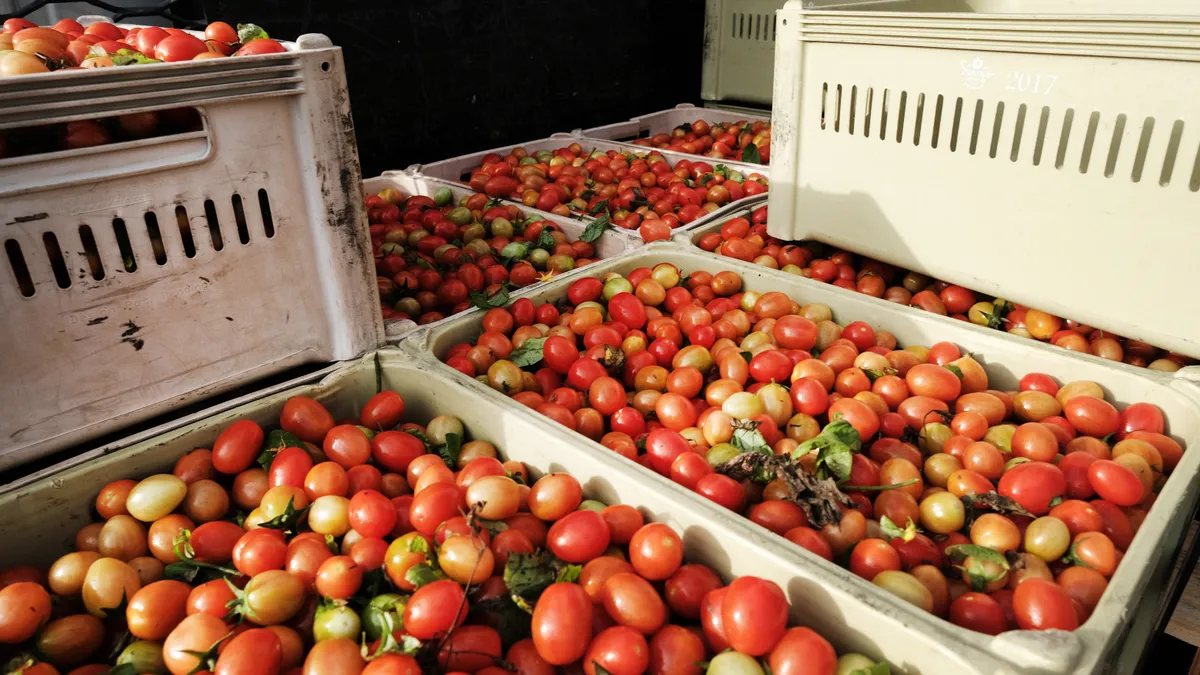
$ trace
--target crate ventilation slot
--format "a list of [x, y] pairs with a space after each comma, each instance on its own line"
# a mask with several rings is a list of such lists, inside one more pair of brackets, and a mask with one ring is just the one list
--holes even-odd
[[[1085, 174], [1102, 172], [1106, 178], [1126, 178], [1134, 183], [1156, 184], [1163, 187], [1185, 181], [1190, 192], [1200, 191], [1200, 143], [1181, 147], [1185, 120], [1164, 120], [1072, 108], [1056, 109], [1009, 102], [919, 93], [884, 88], [823, 82], [821, 87], [821, 130], [898, 144], [905, 143], [952, 152], [1034, 164], [1052, 164], [1057, 170], [1070, 170]], [[1131, 169], [1123, 176], [1116, 176], [1118, 159], [1132, 157]]]
[[[104, 280], [108, 274], [93, 226], [85, 223], [78, 226], [79, 253], [85, 264], [77, 270], [79, 279]], [[50, 269], [58, 287], [65, 289], [72, 287], [71, 272], [57, 233], [45, 230], [41, 236]], [[165, 266], [171, 256], [179, 256], [180, 250], [172, 251], [171, 237], [164, 237], [156, 211], [146, 211], [143, 215], [146, 236], [155, 264]], [[36, 290], [21, 243], [14, 239], [7, 239], [4, 244], [8, 265], [16, 280], [18, 289], [25, 298], [33, 296]], [[108, 223], [120, 257], [118, 269], [130, 274], [138, 271], [139, 261], [126, 219], [118, 217]], [[186, 206], [175, 205], [174, 214], [184, 257], [193, 259], [198, 252]], [[251, 239], [249, 222], [241, 196], [235, 192], [229, 200], [240, 244], [249, 244]], [[218, 252], [225, 247], [215, 203], [211, 200], [205, 200], [204, 210], [213, 249]], [[256, 196], [264, 234], [269, 240], [275, 236], [276, 230], [268, 193], [265, 189], [259, 189]], [[73, 250], [74, 234], [69, 232], [67, 248]], [[134, 237], [141, 236], [135, 227]]]
[[754, 41], [775, 42], [776, 38], [776, 16], [770, 13], [760, 14], [734, 12], [730, 14], [731, 32], [731, 37], [738, 39]]

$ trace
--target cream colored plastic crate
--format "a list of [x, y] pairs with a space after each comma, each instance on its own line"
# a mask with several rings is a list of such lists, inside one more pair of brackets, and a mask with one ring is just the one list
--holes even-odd
[[717, 108], [699, 107], [684, 103], [670, 109], [635, 117], [630, 120], [582, 130], [574, 132], [588, 138], [604, 139], [622, 142], [627, 142], [661, 133], [669, 134], [677, 127], [700, 120], [711, 122], [770, 121], [770, 110], [765, 110], [752, 113]]
[[707, 0], [706, 5], [701, 96], [706, 101], [740, 101], [767, 105], [771, 104], [774, 51], [778, 30], [775, 13], [784, 5], [784, 0]]
[[[1167, 49], [1157, 36], [1132, 33], [1129, 22], [1117, 21], [1124, 46], [1089, 44], [1084, 33], [1063, 30], [1063, 39], [1048, 44], [1041, 35], [1012, 34], [999, 42], [992, 31], [957, 31], [950, 37], [908, 24], [881, 34], [859, 34], [853, 13], [807, 11], [793, 1], [780, 14], [772, 156], [771, 233], [785, 239], [816, 239], [987, 293], [1027, 304], [1191, 356], [1200, 356], [1200, 313], [1193, 297], [1180, 291], [1192, 286], [1190, 243], [1200, 201], [1200, 98], [1184, 94], [1180, 84], [1200, 74], [1200, 41]], [[1025, 19], [1032, 29], [1053, 32], [1079, 18]]]
[[[1144, 400], [1160, 405], [1170, 424], [1169, 433], [1190, 447], [1162, 491], [1091, 617], [1077, 631], [1012, 631], [993, 637], [961, 628], [904, 603], [848, 571], [778, 537], [772, 543], [791, 550], [798, 575], [815, 578], [830, 592], [860, 597], [877, 608], [881, 620], [843, 608], [810, 617], [811, 625], [827, 636], [857, 649], [861, 639], [873, 641], [881, 653], [912, 655], [901, 665], [909, 671], [933, 675], [948, 673], [1070, 673], [1131, 672], [1155, 624], [1169, 576], [1199, 495], [1192, 487], [1200, 467], [1200, 391], [1189, 368], [1174, 374], [1113, 368], [1103, 362], [965, 323], [901, 308], [879, 299], [803, 278], [786, 278], [764, 267], [706, 253], [674, 243], [655, 243], [625, 256], [573, 272], [527, 296], [537, 303], [562, 300], [570, 282], [583, 276], [601, 277], [608, 272], [626, 273], [666, 261], [687, 272], [733, 270], [742, 276], [747, 291], [782, 291], [801, 303], [818, 302], [829, 305], [838, 321], [864, 320], [876, 328], [891, 331], [902, 345], [952, 341], [985, 365], [991, 387], [1014, 390], [1020, 377], [1029, 372], [1045, 372], [1064, 381], [1083, 379], [1097, 381], [1118, 406]], [[454, 345], [479, 336], [479, 317], [464, 317], [415, 336], [401, 347], [414, 355], [443, 355]], [[518, 414], [529, 416], [548, 429], [562, 427], [470, 378], [441, 364], [441, 371]], [[658, 482], [657, 490], [672, 489], [671, 482], [627, 461], [627, 471]], [[603, 448], [578, 434], [575, 442]], [[745, 519], [745, 526], [765, 535], [765, 530]], [[886, 625], [905, 627], [893, 634]]]
[[[439, 182], [416, 173], [389, 171], [378, 177], [371, 178], [364, 181], [364, 189], [367, 194], [376, 194], [385, 189], [396, 189], [407, 195], [422, 195], [431, 197], [441, 188], [445, 187], [451, 190], [456, 203], [464, 198], [476, 194], [466, 186], [458, 183]], [[635, 232], [612, 227], [593, 243], [599, 259], [613, 258], [645, 244], [644, 240]], [[557, 224], [571, 241], [576, 241], [586, 228], [588, 223], [577, 219], [558, 216], [521, 205], [522, 211]], [[420, 327], [412, 320], [384, 320], [386, 337], [389, 344], [395, 344]], [[511, 292], [513, 298], [519, 297], [533, 287], [528, 287]], [[436, 326], [452, 317], [427, 325]]]
[[[966, 668], [966, 661], [930, 637], [908, 628], [871, 599], [829, 585], [829, 574], [798, 558], [782, 538], [746, 527], [744, 520], [664, 479], [632, 471], [633, 465], [611, 451], [578, 441], [579, 437], [558, 427], [544, 425], [527, 415], [513, 413], [505, 402], [482, 396], [432, 366], [416, 363], [396, 350], [379, 352], [383, 387], [400, 392], [406, 403], [405, 420], [425, 423], [437, 415], [459, 416], [471, 438], [493, 442], [505, 458], [524, 462], [535, 475], [565, 471], [578, 479], [589, 499], [634, 505], [651, 521], [667, 523], [683, 537], [685, 560], [706, 564], [726, 579], [753, 574], [777, 583], [789, 597], [794, 622], [815, 627], [830, 626], [837, 630], [823, 634], [842, 651], [859, 651], [907, 667], [935, 652], [956, 668]], [[171, 471], [177, 459], [196, 447], [210, 447], [220, 432], [235, 421], [248, 418], [267, 428], [277, 427], [283, 405], [290, 396], [306, 395], [324, 403], [336, 418], [354, 417], [376, 390], [376, 369], [373, 354], [356, 361], [294, 383], [292, 388], [275, 388], [248, 402], [207, 414], [110, 453], [93, 455], [85, 461], [49, 468], [19, 485], [0, 488], [0, 507], [7, 516], [0, 525], [0, 534], [9, 545], [0, 550], [0, 568], [18, 564], [48, 564], [73, 548], [75, 533], [90, 521], [96, 493], [109, 481]]]
[[[204, 121], [200, 131], [70, 151], [0, 160], [0, 212], [4, 253], [0, 257], [0, 410], [0, 470], [171, 410], [204, 397], [301, 364], [351, 358], [384, 343], [341, 52], [323, 35], [304, 35], [284, 54], [19, 76], [0, 80], [0, 129], [182, 107], [197, 107]], [[18, 283], [26, 270], [33, 288]]]

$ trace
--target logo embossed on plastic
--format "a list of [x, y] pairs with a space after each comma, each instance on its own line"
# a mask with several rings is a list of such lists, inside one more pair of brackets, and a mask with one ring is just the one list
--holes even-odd
[[991, 69], [987, 67], [981, 58], [976, 58], [969, 60], [965, 60], [960, 61], [960, 65], [962, 72], [964, 85], [968, 90], [976, 91], [982, 89], [995, 74]]

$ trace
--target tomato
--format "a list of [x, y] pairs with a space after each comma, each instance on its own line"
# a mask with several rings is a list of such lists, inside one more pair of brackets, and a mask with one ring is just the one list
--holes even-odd
[[604, 607], [608, 614], [617, 624], [629, 627], [647, 635], [651, 634], [660, 628], [666, 620], [666, 607], [656, 589], [647, 581], [636, 574], [623, 572], [612, 575], [605, 583], [602, 593]]
[[1079, 621], [1073, 602], [1062, 587], [1052, 581], [1036, 578], [1031, 578], [1018, 585], [1013, 594], [1013, 607], [1018, 626], [1025, 630], [1039, 630], [1056, 629], [1072, 631], [1078, 627]]
[[550, 664], [565, 665], [581, 658], [586, 652], [592, 637], [592, 623], [579, 618], [591, 612], [592, 602], [581, 585], [567, 583], [555, 583], [548, 587], [539, 598], [535, 606], [531, 624], [533, 643], [539, 656]]
[[212, 458], [213, 465], [216, 470], [226, 474], [236, 474], [249, 468], [258, 456], [264, 440], [263, 429], [251, 420], [239, 420], [221, 432], [213, 445]]
[[706, 651], [703, 639], [693, 631], [677, 625], [671, 624], [664, 627], [652, 637], [649, 643], [650, 662], [648, 672], [656, 674], [689, 675], [701, 675], [703, 671], [695, 664], [705, 660]]
[[413, 657], [400, 654], [388, 653], [372, 659], [361, 672], [361, 675], [421, 675], [421, 670], [419, 664]]
[[690, 452], [690, 445], [686, 439], [674, 430], [668, 429], [656, 429], [651, 431], [646, 440], [645, 446], [650, 468], [662, 475], [669, 475], [672, 464], [679, 455], [685, 452]]
[[376, 431], [381, 431], [397, 426], [404, 414], [406, 407], [403, 399], [397, 392], [386, 390], [376, 394], [364, 405], [360, 415], [360, 422], [363, 426]]
[[283, 570], [269, 570], [256, 575], [248, 582], [244, 591], [245, 595], [246, 615], [251, 622], [261, 626], [280, 624], [291, 618], [299, 612], [306, 599], [306, 585], [300, 577]]
[[851, 554], [849, 565], [851, 571], [869, 581], [873, 579], [879, 572], [886, 570], [899, 570], [901, 566], [900, 556], [894, 548], [882, 539], [864, 539], [856, 544]]
[[715, 473], [703, 477], [696, 483], [696, 492], [722, 506], [733, 511], [741, 511], [746, 499], [746, 492], [742, 485], [728, 476]]
[[641, 675], [648, 668], [650, 659], [649, 648], [645, 638], [639, 633], [629, 628], [621, 626], [613, 626], [601, 631], [592, 641], [583, 660], [583, 670], [586, 675], [597, 675], [597, 666], [614, 675]]
[[192, 60], [197, 55], [208, 52], [208, 48], [204, 41], [185, 33], [177, 33], [165, 37], [155, 45], [155, 56], [162, 61], [171, 62]]
[[784, 675], [833, 675], [838, 666], [838, 657], [831, 644], [813, 630], [805, 627], [796, 627], [787, 630], [777, 644], [770, 652], [767, 661], [773, 674]]
[[316, 444], [322, 444], [325, 436], [334, 425], [333, 417], [320, 403], [310, 398], [302, 396], [293, 396], [286, 401], [280, 416], [280, 425], [282, 429], [296, 436], [303, 441]]
[[501, 637], [495, 629], [485, 625], [465, 625], [456, 629], [441, 646], [438, 656], [438, 660], [444, 672], [461, 672], [474, 673], [495, 664], [502, 654]]
[[986, 593], [968, 592], [962, 594], [951, 603], [949, 610], [949, 618], [952, 623], [972, 630], [990, 635], [996, 635], [1008, 630], [1008, 623], [1003, 609], [999, 603]]
[[753, 656], [760, 656], [769, 652], [785, 634], [789, 608], [787, 601], [781, 590], [773, 583], [756, 577], [744, 576], [736, 579], [728, 586], [722, 604], [722, 627], [731, 647], [740, 652]]
[[416, 590], [405, 607], [403, 618], [404, 630], [420, 640], [433, 639], [462, 624], [467, 615], [468, 605], [463, 588], [452, 580], [440, 580], [428, 584]]
[[1118, 431], [1121, 424], [1120, 413], [1109, 403], [1103, 399], [1081, 395], [1070, 399], [1063, 406], [1063, 412], [1068, 421], [1082, 434], [1101, 438]]
[[588, 510], [579, 510], [566, 515], [551, 526], [547, 535], [547, 546], [554, 555], [569, 563], [583, 563], [602, 554], [610, 543], [610, 532], [607, 524], [599, 512]]
[[0, 643], [16, 644], [27, 640], [43, 625], [49, 620], [51, 611], [51, 599], [49, 594], [41, 584], [29, 580], [8, 585], [0, 590]]
[[[1134, 472], [1122, 465], [1110, 460], [1102, 459], [1091, 463], [1088, 467], [1087, 472], [1089, 484], [1100, 497], [1119, 506], [1131, 506], [1140, 502], [1144, 495], [1144, 487], [1141, 481]], [[1077, 397], [1080, 399], [1089, 397]]]
[[[101, 620], [88, 614], [76, 614], [58, 619], [50, 623], [38, 634], [36, 642], [37, 651], [43, 659], [60, 667], [67, 667], [81, 663], [94, 653], [103, 643], [105, 636], [105, 626]], [[29, 669], [10, 672], [31, 673]]]
[[205, 39], [212, 40], [228, 44], [239, 42], [238, 34], [230, 24], [220, 21], [209, 23], [205, 30]]
[[458, 515], [460, 507], [464, 506], [464, 491], [452, 482], [439, 482], [428, 486], [413, 498], [410, 515], [413, 527], [422, 534], [433, 535], [441, 523]]
[[192, 589], [187, 583], [171, 580], [163, 580], [148, 585], [137, 591], [129, 600], [126, 610], [126, 624], [131, 634], [140, 639], [160, 641], [166, 638], [175, 627], [186, 618], [188, 601]]
[[240, 675], [253, 672], [268, 673], [278, 672], [283, 661], [282, 645], [278, 636], [270, 630], [264, 628], [248, 629], [235, 636], [222, 646], [219, 658], [213, 671], [213, 675]]
[[634, 534], [629, 544], [629, 560], [640, 576], [652, 581], [665, 580], [676, 572], [682, 563], [683, 551], [682, 540], [676, 532], [665, 524], [657, 523], [645, 525]]
[[162, 654], [165, 665], [173, 675], [187, 675], [197, 668], [199, 660], [195, 653], [205, 654], [218, 640], [223, 638], [229, 633], [229, 629], [221, 619], [207, 614], [196, 614], [186, 618], [172, 630], [163, 643]]
[[361, 675], [365, 672], [366, 663], [361, 654], [360, 644], [345, 637], [317, 642], [312, 648], [305, 659], [302, 675]]
[[1001, 495], [1011, 498], [1035, 515], [1042, 515], [1049, 512], [1051, 500], [1062, 496], [1066, 489], [1066, 481], [1062, 472], [1056, 466], [1042, 462], [1031, 461], [1012, 468], [1002, 476], [998, 485], [998, 491]]
[[223, 579], [217, 579], [199, 585], [192, 589], [188, 596], [186, 606], [186, 615], [190, 616], [198, 613], [204, 613], [222, 619], [228, 612], [227, 604], [235, 599], [234, 593]]
[[1082, 532], [1075, 536], [1072, 547], [1072, 551], [1076, 560], [1099, 573], [1105, 577], [1111, 577], [1116, 568], [1118, 561], [1116, 549], [1111, 539], [1105, 534], [1098, 532]]
[[246, 533], [239, 539], [232, 552], [233, 562], [240, 572], [252, 577], [268, 570], [281, 570], [286, 561], [288, 547], [283, 533], [277, 530], [261, 528]]

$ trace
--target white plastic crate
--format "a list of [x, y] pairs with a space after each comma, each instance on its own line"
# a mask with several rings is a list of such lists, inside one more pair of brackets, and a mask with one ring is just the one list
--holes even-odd
[[575, 132], [585, 137], [625, 142], [662, 133], [670, 133], [679, 126], [701, 120], [711, 122], [770, 121], [770, 111], [759, 111], [755, 113], [747, 113], [717, 108], [697, 107], [691, 104], [683, 103], [673, 108], [635, 117], [630, 120], [582, 130]]
[[[389, 171], [378, 177], [371, 178], [363, 181], [366, 194], [377, 194], [386, 189], [396, 189], [407, 195], [422, 195], [431, 197], [441, 188], [446, 187], [452, 191], [456, 202], [475, 193], [467, 187], [460, 184], [436, 181], [412, 172]], [[597, 258], [604, 259], [618, 256], [646, 243], [634, 232], [612, 227], [594, 242]], [[576, 241], [586, 228], [588, 223], [577, 219], [558, 216], [520, 205], [521, 210], [557, 224], [570, 241]], [[413, 320], [384, 320], [386, 337], [389, 344], [394, 344], [420, 327]], [[533, 286], [513, 291], [512, 297], [517, 297], [530, 290]], [[448, 317], [426, 326], [435, 326], [453, 318]]]
[[[1180, 84], [1200, 74], [1200, 38], [1176, 38], [1170, 47], [1134, 29], [1139, 19], [1112, 18], [1106, 35], [1090, 38], [1096, 17], [1064, 15], [1021, 19], [1032, 33], [944, 30], [945, 25], [969, 15], [897, 14], [913, 21], [870, 33], [854, 22], [879, 19], [884, 13], [806, 11], [798, 1], [781, 10], [775, 98], [770, 232], [783, 239], [816, 239], [984, 292], [1027, 304], [1191, 356], [1200, 356], [1200, 311], [1184, 290], [1192, 286], [1190, 234], [1200, 200], [1200, 99], [1180, 93]], [[1077, 8], [1081, 5], [1064, 0], [1040, 7]], [[942, 21], [936, 30], [918, 23]]]
[[323, 35], [304, 35], [283, 54], [19, 76], [0, 80], [0, 129], [187, 107], [197, 108], [204, 123], [200, 131], [68, 151], [0, 160], [0, 214], [3, 218], [0, 305], [6, 317], [0, 335], [0, 470], [299, 364], [351, 358], [383, 343], [356, 151], [341, 52]]
[[[652, 244], [620, 258], [570, 273], [528, 295], [537, 303], [561, 301], [573, 280], [668, 263], [688, 272], [733, 270], [742, 277], [746, 291], [782, 291], [800, 303], [826, 303], [840, 322], [860, 320], [893, 333], [901, 345], [953, 342], [982, 363], [994, 388], [1015, 390], [1019, 379], [1028, 372], [1045, 372], [1063, 381], [1088, 380], [1099, 383], [1118, 407], [1137, 401], [1153, 402], [1165, 412], [1170, 434], [1188, 447], [1137, 533], [1091, 617], [1075, 631], [1009, 631], [994, 637], [959, 627], [904, 602], [854, 574], [776, 536], [760, 542], [765, 552], [789, 549], [796, 577], [787, 587], [797, 590], [810, 610], [804, 621], [839, 645], [872, 654], [903, 655], [904, 661], [893, 662], [901, 672], [926, 674], [975, 673], [982, 675], [1131, 672], [1155, 624], [1173, 566], [1199, 495], [1192, 487], [1200, 470], [1200, 391], [1191, 368], [1172, 373], [1113, 367], [1106, 362], [964, 322], [900, 307], [881, 299], [691, 248], [677, 240]], [[443, 355], [454, 345], [479, 336], [478, 317], [463, 317], [406, 340], [401, 349], [422, 357]], [[562, 430], [562, 426], [442, 363], [442, 371], [519, 414], [535, 418], [545, 427]], [[668, 479], [627, 461], [628, 471], [642, 473], [637, 479], [657, 481], [659, 491], [683, 490]], [[873, 611], [865, 614], [846, 602], [848, 596], [869, 604]], [[578, 434], [573, 442], [608, 450]], [[746, 528], [767, 533], [746, 519]]]
[[784, 0], [706, 0], [701, 97], [708, 101], [740, 101], [769, 105], [772, 98], [772, 83], [774, 67], [774, 51], [778, 30], [775, 13], [784, 5]]

